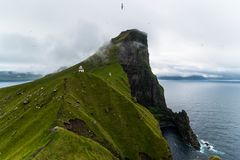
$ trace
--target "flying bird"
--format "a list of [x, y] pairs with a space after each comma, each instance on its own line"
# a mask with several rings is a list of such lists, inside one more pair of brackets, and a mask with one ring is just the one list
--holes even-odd
[[123, 7], [123, 3], [121, 3], [121, 10], [123, 10], [124, 6]]

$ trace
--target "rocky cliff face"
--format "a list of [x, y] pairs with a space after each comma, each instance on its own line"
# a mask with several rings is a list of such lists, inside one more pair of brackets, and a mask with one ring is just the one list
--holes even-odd
[[137, 101], [137, 102], [146, 107], [151, 111], [160, 122], [160, 127], [175, 127], [178, 129], [179, 133], [187, 143], [192, 145], [195, 149], [200, 150], [200, 145], [195, 134], [193, 132], [191, 128], [189, 123], [189, 119], [185, 110], [179, 113], [175, 113], [167, 107], [164, 96], [164, 91], [162, 87], [158, 82], [157, 78], [152, 72], [149, 63], [149, 56], [147, 38], [147, 34], [143, 32], [133, 29], [135, 30], [128, 30], [123, 32], [117, 37], [112, 39], [111, 42], [118, 47], [117, 59], [122, 66], [128, 77], [132, 95]]
[[[162, 87], [158, 83], [156, 76], [152, 72], [149, 63], [149, 57], [147, 41], [147, 36], [145, 33], [135, 30], [130, 31], [122, 32], [119, 36], [112, 40], [113, 43], [117, 43], [119, 46], [118, 59], [128, 76], [130, 85], [131, 86], [132, 96], [136, 98], [139, 103], [145, 106], [154, 107], [160, 106], [166, 110], [166, 105], [164, 97]], [[118, 43], [120, 38], [122, 39], [121, 43]]]

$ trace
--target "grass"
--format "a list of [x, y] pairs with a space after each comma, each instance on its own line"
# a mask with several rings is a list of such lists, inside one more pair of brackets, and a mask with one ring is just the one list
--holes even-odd
[[[138, 104], [132, 99], [129, 87], [127, 76], [120, 65], [116, 60], [116, 55], [117, 47], [112, 45], [101, 53], [96, 54], [85, 61], [61, 72], [49, 75], [33, 82], [16, 86], [0, 89], [0, 159], [8, 160], [13, 159], [116, 159], [120, 158], [139, 159], [139, 152], [145, 153], [155, 159], [169, 159], [170, 153], [168, 146], [160, 131], [158, 122], [146, 108]], [[82, 119], [96, 136], [95, 138], [84, 137], [64, 129], [64, 123], [75, 118]], [[86, 73], [79, 73], [78, 69], [81, 64], [84, 68]], [[57, 130], [53, 131], [55, 126], [59, 126]]]
[[87, 138], [79, 136], [71, 132], [59, 127], [51, 136], [52, 140], [40, 151], [34, 159], [39, 160], [44, 159], [71, 160], [79, 160], [77, 159], [86, 160], [115, 160], [116, 158], [106, 149], [99, 144]]

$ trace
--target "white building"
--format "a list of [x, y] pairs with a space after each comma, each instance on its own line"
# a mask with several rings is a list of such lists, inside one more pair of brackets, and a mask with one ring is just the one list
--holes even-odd
[[79, 71], [80, 73], [84, 72], [84, 70], [82, 66], [79, 67]]

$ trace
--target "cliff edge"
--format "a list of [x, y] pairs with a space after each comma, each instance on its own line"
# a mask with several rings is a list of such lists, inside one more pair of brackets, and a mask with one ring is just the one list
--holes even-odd
[[[132, 97], [128, 77], [117, 57], [121, 45], [110, 44], [102, 48], [93, 55], [84, 61], [71, 67], [61, 71], [47, 75], [42, 78], [32, 82], [6, 88], [0, 88], [0, 159], [36, 159], [40, 160], [51, 159], [63, 159], [72, 160], [81, 159], [114, 160], [172, 160], [172, 156], [167, 142], [163, 136], [159, 128], [159, 123], [146, 107], [141, 105]], [[129, 39], [130, 43], [136, 38]], [[137, 46], [142, 44], [136, 43]], [[127, 38], [133, 38], [129, 36]]]
[[143, 32], [136, 29], [122, 31], [117, 37], [112, 39], [111, 42], [118, 47], [117, 59], [127, 74], [131, 90], [131, 95], [135, 98], [137, 102], [149, 109], [160, 122], [161, 128], [170, 127], [176, 127], [180, 135], [181, 135], [185, 142], [189, 144], [197, 150], [201, 149], [198, 141], [196, 136], [190, 126], [189, 118], [187, 114], [184, 110], [178, 113], [174, 113], [171, 109], [167, 108], [164, 95], [164, 89], [159, 83], [156, 76], [152, 73], [151, 68], [149, 62], [149, 54], [148, 49], [147, 34]]

